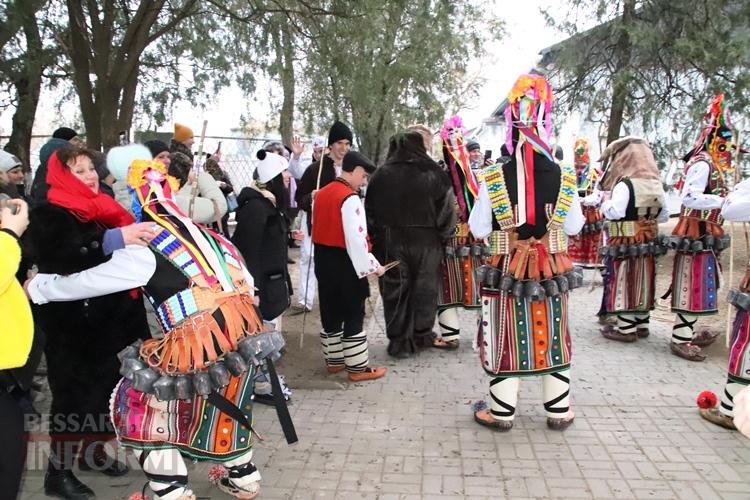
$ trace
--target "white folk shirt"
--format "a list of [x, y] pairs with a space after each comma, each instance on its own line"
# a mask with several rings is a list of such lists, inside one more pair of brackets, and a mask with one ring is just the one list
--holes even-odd
[[[627, 184], [623, 182], [617, 183], [612, 191], [610, 199], [606, 200], [601, 203], [601, 211], [603, 216], [609, 220], [619, 220], [625, 217], [630, 200], [631, 194]], [[657, 219], [657, 223], [666, 223], [669, 219], [669, 212], [666, 206], [666, 197], [663, 193], [661, 201], [661, 209]]]
[[359, 278], [362, 278], [374, 273], [381, 265], [369, 250], [369, 246], [367, 236], [367, 225], [365, 211], [359, 196], [355, 195], [347, 198], [344, 202], [341, 207], [342, 220], [347, 253]]
[[721, 215], [727, 220], [745, 222], [750, 221], [750, 178], [737, 184], [732, 193], [728, 195], [722, 209]]
[[687, 173], [681, 193], [681, 201], [684, 206], [690, 209], [705, 210], [720, 208], [724, 200], [721, 196], [704, 193], [709, 180], [710, 166], [704, 161], [698, 161], [691, 166]]

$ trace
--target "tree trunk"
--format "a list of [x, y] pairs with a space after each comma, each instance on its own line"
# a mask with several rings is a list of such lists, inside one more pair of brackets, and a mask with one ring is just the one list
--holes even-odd
[[295, 97], [294, 44], [288, 23], [283, 23], [281, 29], [281, 47], [276, 47], [276, 50], [282, 52], [282, 57], [279, 72], [283, 93], [283, 97], [282, 106], [280, 111], [279, 126], [283, 144], [290, 144], [293, 136], [293, 128]]
[[22, 163], [24, 171], [30, 171], [30, 149], [34, 120], [40, 96], [44, 58], [42, 43], [35, 17], [35, 13], [39, 9], [39, 5], [27, 3], [22, 11], [23, 19], [23, 30], [26, 41], [27, 50], [18, 77], [13, 79], [12, 83], [15, 90], [17, 106], [12, 118], [12, 130], [9, 140], [4, 149], [17, 156]]
[[624, 0], [622, 20], [619, 27], [620, 31], [618, 40], [615, 50], [616, 66], [612, 76], [612, 98], [610, 106], [610, 114], [608, 124], [607, 145], [619, 138], [628, 96], [629, 78], [627, 71], [631, 58], [631, 49], [630, 30], [635, 14], [635, 0]]

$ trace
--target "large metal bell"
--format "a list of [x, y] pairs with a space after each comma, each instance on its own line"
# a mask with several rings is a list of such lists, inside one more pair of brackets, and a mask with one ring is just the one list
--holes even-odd
[[153, 385], [153, 390], [156, 397], [159, 401], [167, 401], [175, 399], [175, 383], [173, 377], [166, 375], [162, 375]]
[[231, 380], [231, 376], [228, 370], [223, 361], [217, 361], [208, 367], [208, 372], [212, 382], [213, 386], [217, 388], [221, 388], [227, 386]]
[[158, 374], [149, 368], [144, 368], [133, 372], [133, 387], [140, 392], [151, 394], [153, 391], [153, 385], [159, 378]]
[[201, 396], [206, 396], [211, 393], [213, 389], [211, 381], [211, 378], [207, 372], [200, 372], [193, 375], [193, 383], [194, 389], [197, 394]]
[[224, 357], [224, 362], [226, 367], [233, 376], [239, 376], [247, 370], [248, 368], [247, 362], [245, 360], [238, 352], [228, 352]]
[[192, 376], [188, 375], [182, 375], [174, 377], [175, 399], [186, 400], [193, 398], [194, 392]]
[[122, 361], [119, 372], [122, 376], [128, 379], [132, 379], [134, 372], [142, 369], [147, 368], [147, 364], [139, 358], [127, 358]]

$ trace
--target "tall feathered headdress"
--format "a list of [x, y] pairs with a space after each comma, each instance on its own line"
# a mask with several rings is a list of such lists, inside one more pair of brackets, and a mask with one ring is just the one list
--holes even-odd
[[[544, 155], [549, 161], [554, 161], [549, 145], [552, 128], [551, 115], [553, 96], [549, 84], [543, 76], [534, 74], [524, 74], [518, 78], [508, 96], [509, 104], [505, 111], [505, 118], [507, 126], [506, 145], [508, 151], [516, 157], [518, 180], [518, 225], [526, 223], [536, 224], [534, 176], [534, 152]], [[515, 130], [517, 134], [517, 143], [513, 144]]]
[[468, 220], [469, 214], [477, 198], [479, 189], [477, 180], [470, 167], [470, 162], [461, 119], [457, 114], [444, 121], [440, 134], [442, 141], [444, 161], [448, 167], [454, 190], [464, 222]]

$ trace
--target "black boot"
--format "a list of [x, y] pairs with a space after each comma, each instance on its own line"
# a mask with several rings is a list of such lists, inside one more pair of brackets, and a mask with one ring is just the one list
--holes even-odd
[[130, 470], [127, 465], [111, 457], [107, 454], [103, 443], [99, 442], [89, 443], [83, 448], [78, 460], [79, 469], [82, 471], [98, 471], [105, 475], [112, 477], [118, 477], [127, 474]]
[[94, 492], [77, 478], [70, 469], [56, 468], [51, 462], [48, 467], [44, 482], [44, 489], [47, 496], [69, 500], [90, 500], [96, 498]]

